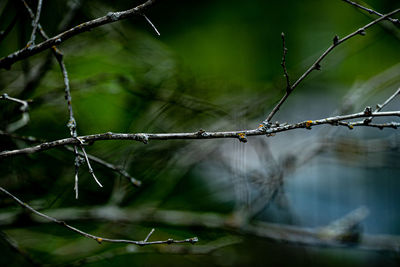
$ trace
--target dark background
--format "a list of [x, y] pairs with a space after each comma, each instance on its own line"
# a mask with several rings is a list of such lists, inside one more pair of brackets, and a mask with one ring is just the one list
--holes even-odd
[[[176, 252], [158, 247], [134, 247], [121, 244], [99, 244], [53, 224], [34, 221], [6, 196], [0, 198], [0, 225], [2, 233], [15, 241], [23, 253], [16, 253], [2, 237], [2, 263], [32, 265], [25, 252], [35, 263], [53, 265], [87, 264], [91, 266], [118, 265], [148, 266], [153, 265], [197, 266], [214, 265], [222, 266], [237, 265], [272, 266], [286, 265], [371, 266], [399, 264], [399, 255], [347, 248], [335, 249], [285, 244], [223, 227], [192, 226], [175, 224], [173, 214], [165, 220], [112, 220], [112, 211], [101, 219], [79, 214], [77, 209], [90, 211], [100, 207], [119, 207], [140, 215], [151, 210], [184, 211], [202, 215], [211, 213], [227, 217], [246, 207], [258, 196], [269, 195], [274, 187], [273, 173], [276, 168], [285, 169], [279, 195], [268, 198], [253, 220], [309, 227], [321, 227], [361, 206], [368, 207], [370, 214], [363, 223], [364, 233], [400, 235], [399, 196], [399, 135], [394, 129], [349, 129], [320, 126], [310, 131], [302, 130], [280, 133], [273, 137], [253, 137], [245, 145], [235, 140], [153, 141], [147, 145], [126, 141], [102, 141], [87, 147], [88, 152], [124, 168], [144, 184], [136, 189], [123, 177], [92, 162], [94, 171], [105, 187], [98, 188], [84, 165], [80, 168], [79, 201], [74, 196], [74, 154], [61, 149], [3, 159], [0, 163], [2, 186], [37, 209], [63, 218], [82, 230], [105, 237], [141, 240], [153, 227], [157, 229], [151, 240], [198, 236], [200, 249]], [[107, 132], [178, 132], [245, 129], [256, 128], [284, 93], [285, 82], [280, 64], [282, 56], [281, 31], [286, 35], [288, 70], [292, 81], [299, 77], [331, 43], [334, 36], [343, 37], [371, 21], [371, 17], [341, 1], [260, 1], [164, 1], [160, 0], [146, 12], [161, 34], [159, 38], [142, 16], [99, 27], [74, 37], [61, 45], [71, 84], [72, 99], [79, 135]], [[335, 49], [323, 62], [321, 71], [313, 72], [296, 90], [275, 118], [281, 122], [294, 122], [324, 118], [340, 110], [344, 113], [357, 112], [386, 100], [400, 86], [400, 32], [389, 22], [369, 28], [366, 36], [357, 36]], [[69, 137], [68, 118], [61, 73], [55, 59], [46, 51], [14, 65], [10, 71], [0, 70], [0, 93], [31, 100], [29, 124], [18, 130], [16, 134], [51, 140]], [[0, 52], [3, 57], [27, 44], [32, 29], [30, 20], [18, 1], [1, 0], [0, 5], [0, 30], [5, 29], [16, 15], [17, 22], [8, 36], [0, 42]], [[108, 13], [131, 8], [140, 1], [95, 1], [83, 0], [65, 29]], [[40, 22], [50, 37], [54, 36], [73, 1], [44, 1]], [[18, 106], [12, 103], [0, 102], [1, 129], [19, 118]], [[399, 1], [364, 1], [382, 14], [399, 7]], [[0, 150], [28, 146], [25, 142], [1, 136]], [[399, 110], [399, 100], [395, 100], [385, 110]], [[314, 146], [322, 148], [316, 154], [308, 153]], [[46, 64], [39, 74], [34, 73], [42, 64]], [[36, 1], [27, 1], [35, 7]]]

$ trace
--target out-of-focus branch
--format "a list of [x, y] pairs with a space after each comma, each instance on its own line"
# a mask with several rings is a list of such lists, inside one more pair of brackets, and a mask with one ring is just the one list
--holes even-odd
[[0, 42], [10, 33], [12, 29], [15, 25], [18, 19], [18, 15], [15, 15], [11, 22], [10, 23], [6, 28], [5, 30], [0, 31]]
[[23, 258], [32, 266], [42, 266], [36, 262], [31, 258], [29, 254], [22, 250], [14, 240], [4, 233], [5, 232], [0, 231], [0, 240], [6, 243], [10, 249], [11, 249], [17, 253]]
[[[270, 223], [259, 221], [246, 222], [232, 215], [224, 215], [216, 213], [201, 213], [185, 211], [169, 210], [159, 210], [135, 208], [121, 208], [112, 206], [87, 209], [73, 208], [48, 210], [48, 213], [58, 217], [70, 220], [105, 220], [113, 222], [140, 223], [144, 222], [161, 224], [184, 227], [203, 227], [211, 229], [218, 229], [228, 231], [239, 234], [246, 234], [268, 239], [274, 241], [302, 245], [320, 247], [349, 247], [362, 250], [383, 251], [397, 252], [400, 248], [400, 236], [386, 235], [374, 235], [351, 232], [352, 227], [360, 223], [365, 216], [364, 209], [358, 209], [324, 227], [310, 228], [289, 225]], [[2, 216], [3, 225], [12, 225], [17, 219], [17, 213], [9, 213]], [[357, 240], [344, 238], [349, 234], [358, 234], [361, 236]], [[46, 222], [39, 218], [34, 222]], [[338, 231], [325, 231], [333, 229]]]
[[6, 100], [14, 102], [21, 104], [20, 110], [22, 113], [22, 118], [17, 121], [10, 124], [6, 127], [7, 132], [13, 132], [17, 130], [26, 125], [29, 121], [30, 117], [29, 118], [28, 105], [28, 101], [23, 100], [16, 98], [8, 96], [8, 94], [3, 94], [1, 95], [0, 96], [0, 100]]
[[22, 201], [2, 187], [0, 187], [0, 191], [11, 198], [21, 206], [26, 209], [35, 214], [47, 220], [62, 226], [85, 237], [92, 239], [100, 243], [104, 242], [117, 243], [125, 243], [137, 245], [142, 246], [158, 244], [170, 244], [189, 243], [193, 244], [199, 241], [197, 237], [195, 237], [182, 240], [177, 240], [171, 239], [160, 241], [148, 241], [149, 238], [154, 231], [154, 229], [148, 234], [145, 240], [141, 241], [128, 240], [120, 239], [113, 239], [105, 238], [97, 236], [87, 233], [68, 224], [64, 221], [59, 220], [55, 218], [42, 213], [38, 211]]
[[[384, 16], [384, 15], [370, 8], [368, 8], [357, 3], [349, 0], [341, 0], [355, 7], [366, 11], [371, 14], [374, 14], [380, 17]], [[395, 24], [400, 25], [400, 21], [398, 19], [394, 19], [389, 17], [387, 18], [385, 18]]]
[[0, 59], [0, 68], [8, 69], [16, 62], [36, 54], [50, 48], [55, 45], [58, 45], [71, 38], [72, 37], [81, 33], [103, 25], [111, 23], [138, 15], [142, 15], [142, 12], [149, 6], [155, 2], [155, 0], [149, 0], [144, 3], [133, 8], [128, 10], [117, 12], [110, 12], [105, 16], [85, 22], [74, 27], [61, 33], [38, 44], [29, 46]]
[[278, 103], [269, 114], [263, 123], [266, 127], [269, 125], [272, 118], [278, 111], [282, 105], [287, 99], [289, 96], [300, 83], [315, 70], [321, 70], [321, 63], [326, 56], [336, 47], [357, 35], [365, 35], [367, 29], [381, 21], [399, 12], [400, 12], [400, 9], [397, 9], [369, 23], [355, 31], [340, 39], [337, 35], [333, 38], [333, 43], [328, 48], [296, 81], [292, 84], [290, 88], [286, 90], [285, 94]]
[[239, 237], [224, 237], [210, 242], [204, 245], [188, 246], [173, 245], [165, 246], [155, 246], [143, 248], [139, 249], [133, 245], [129, 245], [126, 247], [109, 250], [101, 253], [97, 253], [88, 257], [71, 262], [64, 263], [56, 266], [60, 267], [65, 266], [81, 266], [85, 264], [95, 263], [101, 261], [110, 260], [118, 256], [130, 254], [142, 255], [145, 254], [152, 254], [156, 253], [160, 254], [181, 255], [205, 255], [210, 254], [215, 251], [222, 248], [238, 244], [242, 242], [242, 239]]

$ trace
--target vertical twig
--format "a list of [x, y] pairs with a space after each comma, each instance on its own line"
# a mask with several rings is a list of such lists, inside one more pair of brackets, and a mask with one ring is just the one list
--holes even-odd
[[286, 91], [290, 91], [291, 89], [289, 75], [287, 71], [286, 64], [286, 55], [288, 50], [285, 45], [285, 35], [282, 31], [281, 35], [283, 48], [283, 53], [281, 65], [283, 69], [285, 78], [286, 78], [286, 82], [287, 86]]
[[[65, 98], [67, 102], [68, 109], [69, 115], [69, 120], [66, 126], [69, 128], [71, 137], [76, 138], [79, 142], [79, 146], [82, 151], [90, 173], [96, 182], [101, 187], [103, 186], [96, 177], [92, 168], [86, 152], [83, 145], [83, 141], [77, 138], [77, 124], [73, 113], [72, 102], [71, 104], [72, 99], [70, 91], [70, 86], [69, 82], [68, 73], [64, 61], [62, 52], [54, 46], [52, 48], [53, 53], [59, 64], [63, 77], [65, 89]], [[74, 144], [74, 149], [75, 159], [74, 163], [75, 167], [75, 183], [74, 187], [75, 193], [75, 197], [78, 198], [79, 167], [81, 162], [81, 159], [79, 153], [78, 148], [76, 144]], [[36, 16], [37, 22], [37, 26], [42, 37], [47, 40], [48, 36], [38, 22], [38, 16]], [[22, 0], [23, 3], [30, 15], [31, 19], [34, 19], [34, 14], [25, 0]]]

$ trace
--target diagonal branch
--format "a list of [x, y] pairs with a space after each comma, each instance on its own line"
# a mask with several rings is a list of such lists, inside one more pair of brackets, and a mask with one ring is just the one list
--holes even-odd
[[366, 35], [365, 30], [385, 19], [399, 12], [400, 12], [400, 8], [393, 11], [369, 23], [355, 31], [349, 34], [341, 39], [337, 36], [334, 37], [333, 42], [328, 48], [296, 81], [292, 85], [288, 91], [287, 89], [284, 96], [283, 96], [264, 121], [263, 124], [268, 126], [271, 120], [289, 96], [300, 83], [315, 70], [320, 70], [321, 66], [320, 64], [323, 60], [334, 48], [352, 38], [357, 35]]
[[399, 87], [396, 92], [387, 99], [383, 104], [378, 104], [377, 106], [377, 110], [376, 108], [375, 112], [379, 112], [388, 104], [397, 96], [400, 95], [400, 87]]
[[72, 226], [68, 224], [64, 221], [59, 220], [55, 218], [42, 213], [38, 211], [22, 201], [2, 187], [0, 185], [0, 191], [11, 198], [21, 206], [26, 209], [37, 215], [46, 219], [47, 220], [60, 225], [66, 228], [83, 236], [94, 240], [100, 243], [104, 242], [117, 243], [124, 243], [133, 244], [141, 246], [151, 245], [158, 244], [170, 244], [185, 243], [189, 243], [193, 244], [199, 241], [197, 237], [180, 240], [169, 239], [162, 241], [148, 241], [148, 239], [154, 231], [154, 229], [148, 234], [145, 240], [141, 241], [128, 240], [120, 239], [113, 239], [105, 238], [90, 234]]
[[[396, 92], [392, 95], [382, 104], [377, 104], [377, 108], [376, 108], [375, 112], [379, 112], [388, 104], [397, 96], [400, 95], [400, 87], [399, 87]], [[369, 117], [363, 121], [364, 124], [368, 124], [372, 121], [372, 117]]]
[[42, 42], [34, 46], [30, 46], [22, 49], [0, 59], [0, 68], [8, 69], [15, 63], [28, 57], [32, 56], [52, 47], [52, 46], [60, 44], [74, 36], [83, 32], [85, 32], [97, 27], [124, 19], [126, 19], [137, 15], [141, 15], [144, 10], [156, 1], [154, 0], [149, 0], [144, 3], [133, 8], [128, 10], [117, 12], [110, 12], [105, 16], [88, 21], [78, 25], [57, 35]]
[[[348, 0], [341, 0], [355, 7], [366, 11], [371, 14], [374, 14], [380, 17], [384, 16], [384, 15], [374, 10], [363, 6], [355, 2]], [[400, 20], [396, 19], [395, 19], [388, 17], [387, 20], [388, 20], [395, 24], [400, 25]]]

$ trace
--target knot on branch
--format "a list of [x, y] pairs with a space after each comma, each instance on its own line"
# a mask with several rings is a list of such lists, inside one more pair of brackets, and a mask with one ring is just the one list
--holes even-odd
[[362, 36], [365, 36], [366, 35], [366, 31], [362, 28], [358, 30], [357, 33]]
[[309, 120], [305, 122], [305, 127], [306, 129], [311, 130], [311, 126], [313, 125], [313, 121], [311, 120]]
[[368, 106], [363, 110], [365, 111], [363, 111], [365, 115], [370, 116], [372, 113], [372, 108]]
[[108, 12], [106, 16], [112, 21], [116, 21], [120, 18], [120, 14], [116, 12]]
[[190, 242], [188, 243], [194, 244], [198, 242], [199, 241], [197, 237], [193, 237], [193, 238], [186, 239], [185, 241]]
[[338, 35], [335, 35], [333, 39], [333, 45], [335, 45], [335, 46], [339, 43], [339, 39]]
[[79, 156], [75, 157], [75, 166], [78, 167], [85, 163], [85, 159], [83, 157]]
[[208, 135], [207, 134], [205, 130], [201, 129], [197, 131], [196, 134], [196, 135], [200, 137], [204, 137]]
[[148, 144], [148, 135], [144, 134], [137, 134], [136, 136], [136, 140], [141, 142], [145, 144]]
[[240, 142], [246, 143], [247, 142], [247, 138], [245, 133], [238, 133], [237, 136], [238, 134], [238, 138]]

